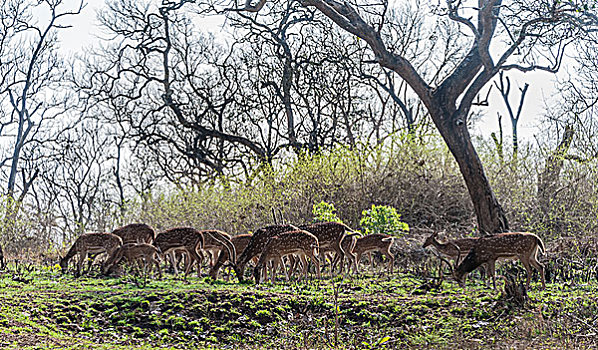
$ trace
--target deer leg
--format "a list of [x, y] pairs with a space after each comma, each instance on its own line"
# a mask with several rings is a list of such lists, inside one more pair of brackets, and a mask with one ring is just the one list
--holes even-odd
[[271, 283], [274, 284], [275, 284], [275, 279], [276, 275], [279, 265], [280, 257], [276, 257], [272, 260], [271, 279]]
[[82, 266], [87, 256], [87, 251], [83, 249], [83, 250], [80, 251], [79, 255], [79, 259], [77, 267], [77, 277], [80, 276], [81, 272]]
[[301, 280], [307, 280], [308, 274], [308, 264], [304, 254], [303, 256], [303, 254], [299, 256], [299, 259], [302, 265], [302, 275]]
[[493, 284], [494, 289], [496, 290], [496, 285], [495, 266], [495, 261], [493, 260], [488, 263], [488, 272], [492, 278]]
[[526, 288], [529, 290], [531, 279], [531, 268], [529, 260], [524, 256], [520, 256], [519, 258], [522, 264], [523, 264], [526, 271], [527, 278], [526, 283]]
[[187, 248], [187, 252], [189, 260], [186, 267], [185, 272], [185, 280], [194, 263], [197, 263], [198, 267], [198, 277], [201, 277], [201, 265], [202, 259], [194, 248]]
[[162, 276], [160, 264], [159, 260], [155, 257], [152, 257], [152, 259], [154, 263], [158, 273], [159, 279], [162, 279]]
[[537, 261], [535, 254], [531, 256], [529, 260], [532, 265], [537, 269], [540, 275], [542, 284], [542, 288], [544, 291], [545, 287], [546, 289], [545, 284], [544, 265]]
[[390, 267], [390, 274], [394, 273], [393, 272], [394, 263], [395, 259], [393, 254], [392, 254], [390, 250], [390, 246], [386, 249], [385, 253], [387, 257], [388, 255]]
[[314, 264], [316, 266], [316, 270], [317, 278], [320, 279], [321, 279], [320, 268], [320, 263], [319, 261], [312, 252], [309, 252], [306, 254]]
[[294, 255], [291, 254], [287, 256], [289, 261], [289, 270], [288, 274], [289, 276], [293, 276], [294, 273], [297, 266], [298, 261]]

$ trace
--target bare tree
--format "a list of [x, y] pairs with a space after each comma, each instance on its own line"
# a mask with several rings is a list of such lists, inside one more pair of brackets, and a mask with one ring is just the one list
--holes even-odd
[[[467, 121], [477, 95], [500, 71], [514, 69], [522, 71], [542, 70], [553, 72], [558, 70], [566, 47], [574, 40], [582, 39], [584, 33], [597, 27], [596, 15], [576, 2], [542, 1], [511, 1], [504, 3], [500, 0], [458, 1], [450, 0], [434, 9], [438, 15], [447, 17], [469, 32], [463, 34], [469, 44], [469, 51], [462, 55], [456, 68], [439, 82], [435, 83], [421, 74], [402, 52], [396, 52], [389, 47], [385, 29], [389, 2], [385, 0], [375, 4], [359, 1], [313, 0], [299, 1], [303, 6], [316, 8], [342, 28], [367, 42], [377, 63], [399, 75], [413, 90], [422, 101], [439, 131], [459, 165], [474, 206], [480, 231], [490, 233], [508, 230], [508, 223], [504, 212], [493, 192], [472, 142], [467, 126]], [[249, 0], [242, 7], [236, 2], [226, 1], [220, 11], [268, 11], [267, 1], [260, 1], [256, 6]], [[499, 45], [503, 39], [507, 41], [507, 45]], [[520, 59], [514, 56], [515, 52], [520, 54]]]
[[[516, 163], [518, 152], [518, 123], [519, 123], [526, 94], [529, 87], [529, 83], [525, 83], [523, 88], [520, 88], [519, 102], [516, 113], [512, 107], [509, 98], [511, 91], [511, 81], [509, 77], [505, 77], [503, 70], [499, 74], [499, 80], [494, 82], [505, 104], [511, 122], [512, 130], [512, 136], [513, 158]], [[502, 146], [502, 125], [501, 127], [501, 148]], [[499, 114], [499, 125], [501, 122], [501, 117]]]
[[[82, 0], [78, 4], [73, 10], [68, 9], [62, 0], [45, 0], [41, 1], [21, 0], [8, 0], [2, 4], [2, 33], [6, 33], [2, 38], [2, 72], [2, 105], [11, 108], [1, 116], [0, 132], [10, 133], [11, 140], [11, 150], [0, 162], [0, 168], [8, 167], [6, 193], [21, 203], [39, 173], [36, 169], [27, 175], [20, 165], [26, 145], [39, 142], [38, 138], [45, 123], [64, 113], [64, 99], [53, 94], [46, 94], [52, 90], [57, 90], [57, 84], [62, 81], [64, 74], [62, 60], [56, 53], [57, 42], [56, 31], [69, 27], [61, 23], [64, 18], [79, 14], [84, 5]], [[35, 11], [42, 11], [50, 17], [45, 24], [36, 24], [33, 16]], [[15, 195], [19, 173], [21, 175], [20, 194]]]

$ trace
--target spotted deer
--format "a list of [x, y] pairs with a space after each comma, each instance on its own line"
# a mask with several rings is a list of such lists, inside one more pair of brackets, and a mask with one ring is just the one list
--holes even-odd
[[123, 244], [134, 243], [145, 243], [152, 244], [155, 238], [156, 234], [153, 228], [147, 224], [139, 223], [129, 224], [119, 228], [115, 229], [112, 233], [119, 236], [123, 240]]
[[489, 273], [492, 278], [494, 287], [496, 290], [495, 267], [495, 263], [498, 258], [516, 259], [520, 260], [527, 272], [527, 288], [529, 288], [531, 277], [531, 265], [540, 273], [543, 290], [545, 286], [544, 265], [538, 262], [537, 257], [538, 250], [545, 254], [545, 247], [543, 242], [539, 237], [534, 234], [525, 232], [500, 233], [494, 236], [482, 237], [477, 239], [469, 252], [453, 272], [454, 279], [463, 287], [466, 280], [467, 274], [474, 270], [483, 264], [487, 265]]
[[[210, 269], [209, 275], [214, 279], [216, 279], [218, 274], [219, 269], [227, 263], [234, 265], [234, 262], [230, 261], [230, 255], [227, 250], [221, 250], [216, 260], [216, 261]], [[252, 237], [252, 234], [241, 234], [231, 237], [231, 241], [237, 253], [243, 252], [248, 245]], [[257, 262], [257, 258], [254, 256], [254, 262]]]
[[[161, 252], [164, 256], [169, 255], [173, 264], [175, 271], [175, 275], [178, 275], [175, 254], [177, 252], [184, 252], [191, 261], [187, 261], [185, 268], [185, 278], [186, 278], [193, 264], [196, 263], [200, 266], [203, 259], [198, 253], [198, 249], [202, 249], [204, 244], [204, 235], [199, 231], [190, 227], [182, 227], [178, 228], [173, 228], [159, 233], [154, 240], [154, 244]], [[198, 267], [198, 277], [201, 277], [201, 269]]]
[[393, 271], [395, 257], [390, 250], [394, 239], [392, 236], [384, 234], [371, 234], [363, 237], [357, 238], [353, 252], [357, 257], [357, 262], [360, 261], [363, 254], [368, 253], [370, 262], [373, 268], [373, 259], [370, 253], [377, 251], [389, 259], [390, 269], [391, 275]]
[[[433, 245], [439, 254], [453, 261], [457, 265], [464, 259], [472, 248], [479, 237], [467, 237], [458, 239], [450, 240], [446, 243], [442, 243], [437, 240], [439, 232], [435, 232], [426, 239], [423, 245], [424, 249]], [[482, 264], [485, 272], [488, 268], [486, 264]]]
[[[355, 272], [357, 267], [353, 265], [353, 261], [348, 257], [342, 257], [336, 253], [332, 263], [332, 272], [336, 269], [337, 264], [340, 264], [340, 273], [342, 274], [345, 263], [344, 262], [345, 259], [348, 260], [348, 272], [350, 272], [352, 265]], [[358, 236], [352, 235], [350, 236], [345, 236], [341, 242], [341, 246], [345, 252], [346, 251], [353, 252], [357, 241]]]
[[424, 243], [423, 246], [424, 249], [430, 246], [434, 246], [439, 253], [444, 256], [451, 260], [454, 260], [457, 264], [465, 258], [479, 237], [468, 237], [459, 239], [451, 240], [446, 243], [442, 243], [437, 240], [439, 232], [435, 232], [427, 238]]
[[[114, 266], [120, 263], [124, 259], [130, 264], [136, 263], [137, 265], [142, 267], [142, 271], [150, 272], [155, 267], [160, 278], [162, 278], [160, 263], [160, 253], [159, 249], [152, 245], [147, 243], [127, 243], [116, 249], [105, 263], [103, 268], [104, 274], [109, 274]], [[150, 270], [146, 270], [149, 266]]]
[[354, 231], [344, 224], [335, 222], [319, 222], [321, 223], [308, 224], [299, 226], [300, 229], [310, 232], [317, 237], [320, 245], [320, 250], [331, 250], [341, 257], [348, 258], [356, 267], [357, 263], [357, 256], [350, 251], [345, 251], [342, 247], [341, 242], [345, 236], [359, 235], [359, 233]]
[[222, 251], [226, 251], [228, 257], [232, 257], [232, 263], [236, 262], [236, 249], [234, 245], [231, 240], [231, 236], [223, 231], [215, 230], [203, 230], [199, 231], [204, 235], [204, 244], [202, 250], [207, 252], [210, 256], [211, 267], [216, 263], [218, 255]]
[[95, 254], [106, 253], [110, 256], [123, 244], [122, 239], [118, 236], [111, 233], [85, 233], [78, 237], [69, 250], [65, 257], [60, 260], [60, 265], [63, 272], [66, 272], [69, 260], [76, 255], [79, 255], [77, 266], [77, 275], [80, 275], [82, 265], [88, 254]]
[[256, 283], [260, 283], [262, 275], [262, 270], [266, 268], [266, 264], [272, 261], [273, 265], [272, 269], [271, 278], [273, 284], [275, 281], [275, 276], [279, 266], [282, 266], [288, 281], [289, 277], [282, 261], [282, 257], [290, 254], [294, 254], [298, 255], [302, 262], [303, 266], [303, 275], [307, 279], [308, 266], [306, 257], [308, 257], [316, 267], [317, 277], [321, 277], [318, 256], [318, 250], [319, 244], [316, 236], [304, 230], [298, 230], [282, 233], [269, 239], [262, 253], [261, 254], [254, 270], [254, 276]]
[[297, 226], [286, 224], [281, 225], [274, 225], [263, 227], [255, 231], [247, 246], [238, 258], [236, 263], [234, 266], [235, 273], [240, 283], [245, 279], [243, 277], [246, 265], [253, 258], [260, 255], [266, 246], [270, 238], [285, 232], [298, 230]]

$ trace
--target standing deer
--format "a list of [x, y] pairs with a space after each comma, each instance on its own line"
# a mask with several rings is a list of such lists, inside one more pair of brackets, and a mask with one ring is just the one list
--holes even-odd
[[[103, 274], [109, 274], [112, 268], [118, 264], [123, 258], [130, 264], [138, 263], [136, 264], [142, 267], [142, 271], [150, 272], [155, 267], [160, 278], [162, 278], [160, 263], [160, 250], [151, 244], [143, 243], [127, 243], [116, 249], [112, 255], [108, 259], [105, 263], [103, 269]], [[146, 270], [149, 265], [150, 271]]]
[[357, 262], [359, 262], [363, 254], [368, 253], [369, 255], [370, 263], [373, 269], [373, 257], [371, 256], [371, 252], [377, 251], [389, 259], [390, 269], [391, 275], [393, 271], [395, 256], [391, 253], [390, 249], [393, 243], [394, 237], [384, 234], [371, 234], [363, 237], [358, 238], [355, 244], [353, 251], [357, 257]]
[[78, 253], [79, 257], [77, 267], [77, 275], [80, 275], [82, 265], [88, 254], [94, 254], [107, 253], [110, 257], [118, 247], [119, 248], [123, 243], [122, 240], [119, 236], [109, 233], [86, 233], [79, 236], [67, 253], [65, 257], [60, 260], [60, 264], [63, 274], [67, 269], [69, 260]]
[[134, 243], [145, 243], [152, 244], [155, 238], [156, 234], [153, 228], [146, 224], [140, 223], [142, 224], [136, 223], [138, 224], [129, 224], [125, 226], [115, 229], [112, 233], [117, 235], [122, 238], [123, 244]]
[[301, 230], [282, 233], [274, 237], [270, 238], [263, 251], [254, 270], [254, 276], [256, 283], [260, 283], [261, 270], [266, 268], [266, 263], [273, 262], [271, 277], [272, 284], [275, 282], [275, 276], [279, 266], [281, 265], [288, 281], [289, 276], [285, 267], [282, 261], [283, 256], [291, 254], [297, 254], [303, 263], [303, 274], [307, 279], [308, 266], [306, 256], [315, 264], [318, 278], [320, 278], [319, 260], [317, 259], [318, 251], [318, 239], [311, 233]]
[[437, 240], [438, 232], [435, 232], [427, 238], [424, 243], [423, 246], [424, 249], [431, 245], [435, 247], [438, 252], [442, 255], [446, 257], [450, 260], [454, 260], [457, 264], [465, 258], [471, 249], [474, 245], [478, 238], [479, 237], [468, 237], [459, 239], [451, 240], [446, 243], [441, 243]]
[[354, 266], [357, 266], [357, 256], [350, 251], [345, 251], [342, 246], [341, 242], [345, 236], [360, 235], [345, 224], [334, 222], [320, 222], [318, 223], [298, 226], [300, 229], [311, 233], [318, 238], [321, 250], [332, 250], [339, 256], [343, 258], [348, 258]]
[[538, 250], [545, 254], [545, 247], [543, 241], [535, 234], [523, 232], [516, 232], [512, 233], [504, 233], [493, 236], [478, 238], [465, 258], [457, 267], [453, 273], [455, 280], [463, 287], [466, 280], [467, 274], [483, 264], [487, 264], [488, 270], [492, 278], [494, 287], [496, 290], [495, 267], [496, 260], [500, 258], [519, 259], [526, 269], [527, 275], [527, 281], [526, 285], [528, 290], [531, 278], [531, 265], [540, 273], [543, 290], [545, 286], [544, 266], [537, 261], [537, 256]]
[[250, 260], [259, 255], [260, 255], [266, 246], [270, 238], [282, 233], [289, 231], [295, 231], [299, 229], [296, 226], [286, 224], [282, 225], [272, 225], [261, 228], [255, 231], [247, 246], [238, 258], [234, 268], [239, 282], [243, 282], [244, 278], [243, 277], [246, 265]]
[[[198, 253], [198, 249], [203, 249], [204, 237], [200, 231], [190, 227], [183, 227], [181, 228], [173, 228], [160, 233], [156, 237], [153, 244], [161, 251], [163, 255], [170, 255], [171, 260], [173, 263], [175, 271], [175, 275], [178, 275], [176, 264], [176, 258], [174, 255], [175, 252], [185, 252], [188, 258], [185, 269], [185, 279], [194, 262], [201, 266], [202, 258]], [[201, 277], [201, 269], [198, 267], [198, 277]]]

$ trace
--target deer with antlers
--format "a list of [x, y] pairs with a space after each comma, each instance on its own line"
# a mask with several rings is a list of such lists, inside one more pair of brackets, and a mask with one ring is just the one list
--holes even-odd
[[456, 281], [463, 287], [468, 273], [474, 270], [483, 264], [487, 265], [489, 273], [492, 278], [494, 287], [496, 290], [495, 267], [496, 260], [500, 258], [505, 259], [516, 259], [520, 260], [527, 272], [527, 281], [526, 285], [528, 289], [531, 278], [531, 265], [540, 273], [543, 290], [545, 286], [544, 266], [537, 259], [538, 250], [545, 254], [545, 247], [543, 242], [539, 237], [534, 234], [525, 232], [513, 232], [511, 233], [504, 233], [486, 237], [482, 237], [475, 240], [473, 245], [469, 252], [453, 271], [453, 275]]
[[89, 254], [96, 254], [106, 253], [110, 256], [123, 244], [122, 240], [119, 236], [109, 233], [85, 233], [78, 237], [69, 250], [65, 257], [60, 260], [60, 265], [63, 272], [66, 272], [69, 260], [73, 257], [78, 254], [79, 258], [78, 261], [76, 274], [80, 276], [82, 265]]
[[159, 249], [152, 245], [147, 243], [127, 243], [117, 248], [104, 264], [103, 269], [104, 274], [109, 274], [114, 266], [116, 266], [122, 259], [126, 260], [130, 265], [135, 263], [142, 267], [142, 271], [146, 272], [148, 267], [150, 268], [149, 272], [155, 267], [160, 278], [162, 278], [160, 263], [160, 253]]
[[254, 270], [254, 276], [256, 283], [260, 283], [262, 271], [271, 260], [273, 262], [271, 277], [272, 284], [275, 282], [275, 276], [279, 266], [281, 265], [288, 281], [289, 276], [285, 267], [282, 261], [282, 257], [291, 254], [297, 255], [301, 261], [303, 266], [303, 274], [307, 279], [308, 266], [306, 257], [309, 258], [316, 267], [316, 272], [319, 279], [321, 277], [318, 256], [318, 250], [319, 244], [316, 236], [306, 231], [300, 230], [282, 233], [269, 239], [258, 261]]

